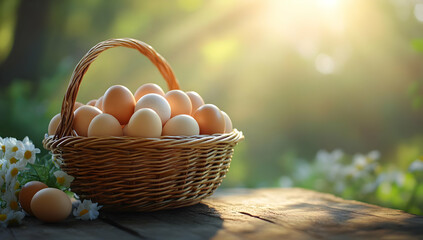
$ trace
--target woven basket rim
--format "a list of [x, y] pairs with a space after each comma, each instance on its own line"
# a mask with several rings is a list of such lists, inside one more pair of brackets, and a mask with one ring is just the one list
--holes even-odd
[[197, 147], [208, 147], [211, 142], [216, 143], [222, 142], [223, 143], [230, 142], [237, 143], [243, 140], [244, 138], [243, 132], [236, 129], [233, 129], [233, 131], [229, 133], [206, 135], [178, 136], [163, 136], [156, 138], [149, 138], [125, 136], [94, 136], [90, 137], [80, 136], [65, 136], [59, 139], [55, 139], [53, 135], [48, 136], [46, 135], [43, 141], [44, 149], [51, 150], [61, 145], [65, 145], [69, 142], [77, 142], [84, 145], [89, 144], [96, 146], [106, 143], [110, 144], [117, 143], [131, 145], [135, 143], [141, 143], [146, 144], [150, 143], [156, 146], [171, 148], [177, 148], [194, 146]]

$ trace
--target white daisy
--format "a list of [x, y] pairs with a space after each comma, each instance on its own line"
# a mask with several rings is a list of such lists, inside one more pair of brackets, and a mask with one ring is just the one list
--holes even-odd
[[3, 156], [7, 159], [11, 159], [12, 157], [19, 158], [15, 155], [19, 154], [23, 154], [21, 153], [24, 149], [24, 144], [20, 141], [19, 141], [14, 138], [6, 138], [4, 139], [5, 151], [5, 156]]
[[16, 178], [19, 172], [20, 171], [25, 169], [26, 163], [25, 161], [20, 161], [14, 164], [11, 164], [7, 170], [6, 176], [6, 180], [5, 178], [7, 184], [11, 182], [12, 180]]
[[316, 156], [316, 159], [319, 165], [323, 165], [325, 167], [329, 164], [335, 163], [339, 161], [344, 156], [344, 152], [343, 151], [339, 149], [336, 149], [331, 152], [329, 152], [325, 150], [319, 150]]
[[9, 226], [14, 226], [18, 225], [22, 223], [22, 219], [26, 216], [25, 215], [22, 211], [14, 211], [8, 208], [3, 208], [5, 209], [0, 209], [0, 226], [4, 227]]
[[0, 226], [2, 227], [6, 227], [7, 225], [8, 215], [10, 211], [11, 213], [11, 210], [7, 208], [0, 208]]
[[0, 159], [0, 188], [2, 187], [4, 183], [6, 178], [5, 178], [7, 171], [7, 164], [6, 160], [2, 159]]
[[78, 200], [76, 204], [76, 208], [74, 209], [73, 214], [77, 219], [86, 220], [92, 220], [97, 219], [97, 218], [99, 214], [98, 210], [101, 209], [102, 206], [98, 206], [98, 203], [92, 203], [92, 201], [90, 200], [84, 200], [82, 203]]
[[421, 158], [416, 160], [411, 163], [409, 167], [409, 171], [412, 172], [423, 172], [423, 157]]
[[30, 141], [28, 137], [25, 137], [22, 143], [24, 147], [22, 151], [19, 152], [19, 158], [22, 159], [26, 160], [28, 162], [33, 164], [34, 163], [36, 158], [36, 154], [40, 153], [40, 149], [36, 148], [35, 148], [34, 144]]
[[27, 135], [23, 140], [22, 139], [23, 144], [33, 144], [33, 143], [28, 137]]
[[7, 218], [7, 225], [10, 226], [16, 226], [21, 224], [22, 223], [22, 219], [25, 217], [25, 213], [21, 211], [10, 211]]
[[20, 210], [20, 206], [19, 206], [17, 198], [14, 191], [6, 191], [6, 193], [4, 195], [4, 199], [6, 202], [6, 206], [11, 209], [15, 211], [19, 211]]
[[282, 188], [289, 188], [294, 186], [293, 182], [291, 178], [287, 176], [282, 176], [279, 180], [279, 186]]
[[16, 179], [18, 178], [14, 178], [11, 180], [12, 181], [8, 183], [5, 188], [5, 191], [14, 193], [17, 198], [19, 194], [20, 185], [20, 182]]
[[53, 163], [57, 168], [61, 168], [62, 163], [63, 165], [63, 161], [62, 159], [57, 157], [54, 155], [52, 155], [51, 159]]
[[67, 188], [69, 188], [71, 184], [71, 183], [74, 179], [74, 177], [69, 175], [68, 174], [64, 172], [59, 170], [59, 171], [54, 172], [54, 176], [56, 177], [56, 180], [58, 184]]
[[375, 151], [373, 151], [365, 155], [361, 154], [358, 154], [354, 155], [353, 160], [353, 165], [352, 174], [355, 179], [366, 177], [374, 171], [375, 171], [379, 164], [377, 161], [378, 160], [380, 156], [379, 152]]

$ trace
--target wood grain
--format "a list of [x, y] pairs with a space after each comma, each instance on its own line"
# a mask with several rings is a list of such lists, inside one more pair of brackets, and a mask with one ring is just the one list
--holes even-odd
[[249, 190], [229, 189], [219, 191], [213, 196], [196, 205], [177, 209], [146, 213], [108, 213], [102, 212], [100, 219], [93, 221], [80, 221], [70, 218], [64, 222], [56, 224], [46, 224], [30, 217], [25, 218], [22, 226], [8, 229], [0, 229], [0, 239], [86, 239], [284, 239], [387, 239], [423, 239], [423, 217], [409, 214], [400, 211], [354, 201], [346, 200], [330, 195], [302, 189], [269, 189]]

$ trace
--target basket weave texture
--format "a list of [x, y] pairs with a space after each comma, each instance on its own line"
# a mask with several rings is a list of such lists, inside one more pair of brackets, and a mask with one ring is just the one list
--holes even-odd
[[182, 136], [163, 136], [159, 138], [119, 137], [88, 137], [78, 136], [72, 128], [74, 117], [73, 108], [82, 79], [90, 65], [98, 56], [102, 52], [110, 48], [121, 46], [137, 50], [151, 60], [166, 80], [169, 90], [179, 89], [179, 84], [166, 60], [150, 46], [138, 40], [125, 38], [126, 39], [112, 39], [98, 43], [83, 57], [74, 70], [62, 105], [61, 114], [62, 118], [55, 135], [46, 137], [43, 142], [45, 149], [52, 151], [53, 155], [62, 161], [62, 170], [75, 177], [71, 185], [72, 191], [76, 193], [83, 199], [90, 199], [103, 205], [103, 209], [111, 211], [153, 211], [193, 205], [212, 194], [221, 183], [229, 168], [234, 146], [243, 139], [243, 133], [235, 129], [231, 133], [208, 135]]

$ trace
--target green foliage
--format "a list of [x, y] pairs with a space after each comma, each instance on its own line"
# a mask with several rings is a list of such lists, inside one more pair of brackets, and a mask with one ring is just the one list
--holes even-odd
[[[307, 188], [329, 193], [333, 193], [344, 198], [358, 200], [388, 207], [401, 209], [416, 214], [423, 214], [423, 199], [417, 196], [422, 196], [423, 184], [423, 161], [419, 159], [414, 161], [405, 168], [386, 163], [379, 159], [379, 154], [376, 150], [365, 155], [361, 154], [347, 155], [341, 150], [334, 150], [332, 153], [322, 150], [317, 153], [316, 159], [310, 163], [299, 160], [294, 168], [296, 169], [292, 174], [281, 178], [280, 186], [285, 187], [289, 187], [293, 186]], [[411, 167], [413, 163], [421, 164], [421, 168]], [[290, 185], [286, 185], [288, 179], [290, 179]]]
[[23, 185], [31, 181], [39, 181], [44, 183], [50, 187], [57, 188], [64, 190], [63, 186], [59, 185], [56, 180], [56, 178], [53, 173], [61, 169], [54, 165], [51, 154], [49, 153], [40, 158], [37, 158], [34, 164], [28, 164], [28, 169], [19, 173], [18, 178], [21, 185]]
[[412, 48], [416, 51], [419, 52], [423, 52], [423, 39], [415, 39], [411, 41]]

